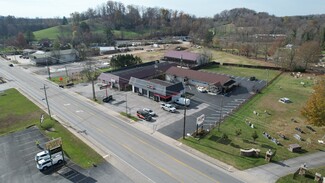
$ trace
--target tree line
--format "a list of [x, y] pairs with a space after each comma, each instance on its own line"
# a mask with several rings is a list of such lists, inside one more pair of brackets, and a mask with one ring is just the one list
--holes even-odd
[[[127, 31], [131, 31], [139, 33], [138, 39], [159, 38], [166, 36], [190, 36], [193, 44], [198, 44], [252, 58], [267, 60], [272, 57], [279, 66], [292, 70], [302, 68], [306, 68], [306, 64], [317, 61], [319, 54], [313, 53], [309, 53], [313, 58], [302, 58], [303, 52], [307, 52], [303, 47], [313, 46], [313, 49], [307, 49], [316, 52], [325, 48], [325, 15], [294, 16], [278, 17], [269, 14], [265, 12], [258, 12], [244, 8], [238, 8], [230, 10], [225, 10], [211, 18], [199, 18], [181, 11], [162, 8], [143, 7], [132, 5], [125, 6], [122, 2], [108, 1], [94, 8], [90, 8], [83, 12], [72, 12], [69, 18], [55, 19], [33, 19], [17, 18], [10, 16], [0, 18], [0, 35], [6, 44], [15, 46], [21, 48], [28, 46], [28, 43], [34, 39], [32, 32], [41, 29], [53, 26], [59, 25], [60, 34], [57, 40], [61, 45], [71, 45], [73, 47], [87, 47], [92, 43], [96, 43], [108, 45], [115, 45], [115, 38], [113, 31], [120, 31], [121, 35], [120, 39], [123, 39], [123, 32]], [[105, 31], [101, 32], [96, 32], [93, 28], [99, 25]], [[293, 45], [289, 48], [284, 48], [288, 45]], [[70, 32], [70, 34], [65, 34], [65, 32]]]

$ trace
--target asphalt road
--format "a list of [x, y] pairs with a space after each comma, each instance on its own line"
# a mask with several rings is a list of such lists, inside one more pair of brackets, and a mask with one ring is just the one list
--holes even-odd
[[[243, 182], [231, 176], [231, 174], [216, 166], [187, 154], [175, 147], [162, 142], [139, 130], [117, 117], [117, 113], [102, 109], [96, 104], [90, 101], [86, 101], [81, 97], [57, 86], [39, 76], [33, 74], [28, 71], [18, 67], [9, 67], [7, 62], [1, 61], [1, 73], [5, 78], [9, 80], [11, 85], [24, 91], [31, 98], [42, 106], [46, 111], [46, 104], [44, 98], [44, 91], [41, 89], [46, 83], [48, 99], [52, 115], [56, 116], [72, 128], [80, 131], [86, 130], [85, 138], [91, 141], [95, 144], [99, 144], [107, 151], [107, 155], [117, 156], [123, 161], [133, 168], [138, 174], [143, 176], [141, 182], [145, 180], [148, 182], [202, 182], [206, 183], [211, 182]], [[132, 172], [123, 172], [127, 174]]]

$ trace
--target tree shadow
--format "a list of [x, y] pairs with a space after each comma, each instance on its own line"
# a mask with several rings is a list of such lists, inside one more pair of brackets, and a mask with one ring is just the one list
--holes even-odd
[[227, 139], [222, 138], [214, 135], [213, 134], [210, 138], [209, 136], [209, 140], [216, 141], [214, 142], [220, 143], [225, 145], [229, 145], [231, 142], [231, 140], [227, 138]]
[[257, 145], [257, 143], [255, 142], [249, 141], [251, 140], [243, 139], [244, 144], [245, 143]]
[[272, 159], [272, 163], [279, 165], [283, 167], [291, 167], [289, 165], [282, 163], [284, 162], [277, 161], [273, 161]]
[[230, 147], [231, 145], [232, 147], [240, 149], [242, 147], [238, 145], [233, 143], [230, 143]]
[[266, 144], [261, 144], [260, 147], [262, 148], [271, 149], [275, 149], [271, 146]]

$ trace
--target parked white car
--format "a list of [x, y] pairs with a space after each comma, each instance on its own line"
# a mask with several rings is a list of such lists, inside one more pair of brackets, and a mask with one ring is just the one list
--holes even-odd
[[53, 165], [57, 164], [61, 164], [63, 161], [64, 160], [62, 154], [57, 154], [55, 155], [50, 158], [46, 159], [42, 159], [37, 162], [37, 168], [40, 170], [45, 170], [52, 166]]
[[289, 98], [287, 98], [283, 97], [285, 98], [281, 98], [280, 97], [279, 102], [284, 103], [290, 103], [291, 102]]
[[36, 162], [42, 159], [46, 159], [50, 158], [49, 152], [46, 150], [44, 151], [42, 151], [36, 154], [35, 156], [35, 160]]
[[156, 113], [152, 110], [148, 108], [143, 108], [143, 111], [147, 112], [152, 116], [156, 116]]
[[198, 89], [197, 90], [202, 93], [207, 93], [207, 89], [204, 87], [200, 86], [196, 88]]
[[165, 110], [169, 112], [173, 112], [172, 113], [176, 112], [176, 108], [170, 104], [162, 103], [161, 102], [161, 107], [164, 111]]

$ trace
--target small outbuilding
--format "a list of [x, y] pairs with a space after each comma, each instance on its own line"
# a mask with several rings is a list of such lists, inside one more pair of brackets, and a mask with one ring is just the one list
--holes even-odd
[[294, 152], [301, 152], [301, 150], [302, 150], [300, 145], [298, 144], [290, 144], [288, 148], [289, 151]]

